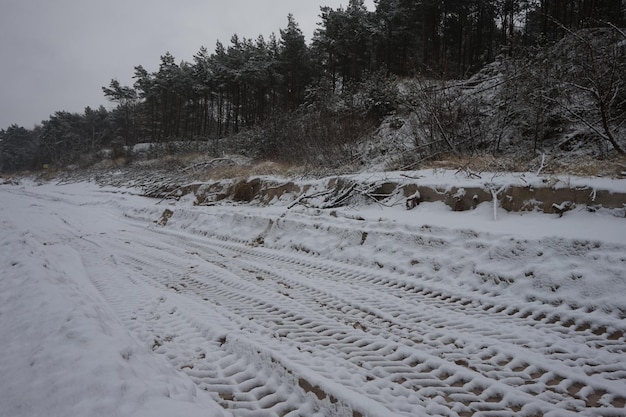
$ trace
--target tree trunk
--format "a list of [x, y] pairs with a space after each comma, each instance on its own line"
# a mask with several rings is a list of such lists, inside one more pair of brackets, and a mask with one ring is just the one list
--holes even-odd
[[606, 136], [609, 141], [617, 152], [622, 155], [626, 155], [626, 151], [624, 149], [613, 135], [610, 128], [608, 118], [608, 111], [606, 103], [602, 99], [598, 98], [598, 103], [600, 110], [602, 126]]

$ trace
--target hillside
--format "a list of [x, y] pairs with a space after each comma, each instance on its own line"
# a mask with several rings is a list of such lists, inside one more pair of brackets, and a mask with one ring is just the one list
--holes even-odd
[[[190, 76], [203, 68], [216, 76], [213, 67], [237, 52], [234, 45], [221, 56], [205, 56], [207, 67], [197, 68], [200, 63], [177, 66], [170, 55], [158, 73], [141, 72], [142, 82], [131, 88], [114, 84], [110, 89], [121, 102], [114, 112], [88, 109], [84, 115], [59, 112], [32, 131], [16, 126], [0, 131], [0, 171], [7, 173], [28, 169], [39, 171], [44, 167], [55, 170], [123, 165], [167, 156], [177, 158], [194, 155], [213, 159], [233, 155], [260, 163], [266, 161], [298, 167], [313, 176], [391, 170], [413, 170], [432, 166], [440, 161], [452, 161], [450, 168], [468, 168], [481, 171], [537, 171], [589, 175], [619, 176], [624, 171], [626, 99], [626, 32], [614, 26], [569, 31], [552, 44], [521, 48], [514, 53], [504, 49], [466, 78], [437, 77], [428, 71], [399, 75], [381, 71], [364, 72], [358, 80], [329, 79], [327, 74], [307, 86], [298, 102], [285, 107], [277, 101], [270, 112], [262, 105], [269, 96], [265, 92], [261, 101], [250, 99], [242, 103], [229, 101], [231, 91], [254, 91], [238, 76], [243, 69], [229, 69], [234, 84], [227, 84], [227, 91], [214, 92], [222, 104], [217, 111], [215, 102], [205, 97], [185, 97], [177, 86], [194, 79]], [[177, 97], [180, 109], [158, 112], [168, 97]], [[196, 84], [183, 91], [202, 91], [202, 80], [194, 80]], [[247, 104], [262, 114], [244, 113]], [[147, 98], [157, 90], [167, 95]], [[179, 84], [169, 82], [186, 74]]]

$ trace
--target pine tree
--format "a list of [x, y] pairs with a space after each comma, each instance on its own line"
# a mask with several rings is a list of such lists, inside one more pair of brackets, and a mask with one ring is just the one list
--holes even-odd
[[37, 136], [25, 128], [12, 123], [6, 130], [0, 130], [0, 172], [14, 172], [32, 168], [36, 153], [37, 141]]
[[285, 103], [286, 107], [292, 110], [296, 108], [303, 102], [305, 89], [311, 79], [311, 67], [309, 50], [305, 42], [305, 38], [300, 29], [292, 14], [289, 14], [287, 28], [280, 30], [280, 47], [278, 59], [279, 63], [279, 70], [284, 80], [283, 102]]
[[116, 113], [121, 113], [121, 118], [118, 118], [118, 122], [120, 133], [127, 147], [135, 142], [136, 135], [135, 124], [135, 116], [134, 112], [138, 97], [136, 91], [130, 87], [121, 85], [118, 80], [112, 79], [110, 83], [109, 87], [101, 87], [105, 97], [119, 105]]

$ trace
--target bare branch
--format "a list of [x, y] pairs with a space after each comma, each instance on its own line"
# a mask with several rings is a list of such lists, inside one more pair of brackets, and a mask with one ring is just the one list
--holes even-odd
[[604, 22], [607, 24], [620, 34], [626, 39], [626, 32], [625, 32], [621, 29], [617, 27], [617, 26], [610, 22]]
[[570, 114], [583, 123], [597, 134], [604, 140], [609, 140], [609, 138], [595, 126], [589, 122], [582, 116], [572, 110], [568, 107], [564, 105], [557, 100], [545, 95], [542, 95], [543, 98], [547, 100], [556, 104]]

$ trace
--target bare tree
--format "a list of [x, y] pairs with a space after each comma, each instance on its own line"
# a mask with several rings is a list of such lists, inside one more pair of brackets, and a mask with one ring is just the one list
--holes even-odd
[[[616, 28], [598, 28], [583, 31], [573, 32], [561, 42], [561, 52], [563, 60], [562, 71], [556, 82], [560, 83], [565, 94], [559, 98], [544, 96], [546, 100], [552, 101], [560, 107], [575, 121], [579, 122], [601, 141], [610, 143], [614, 150], [620, 154], [626, 154], [626, 151], [617, 137], [626, 121], [626, 35]], [[591, 107], [585, 103], [592, 103]]]

